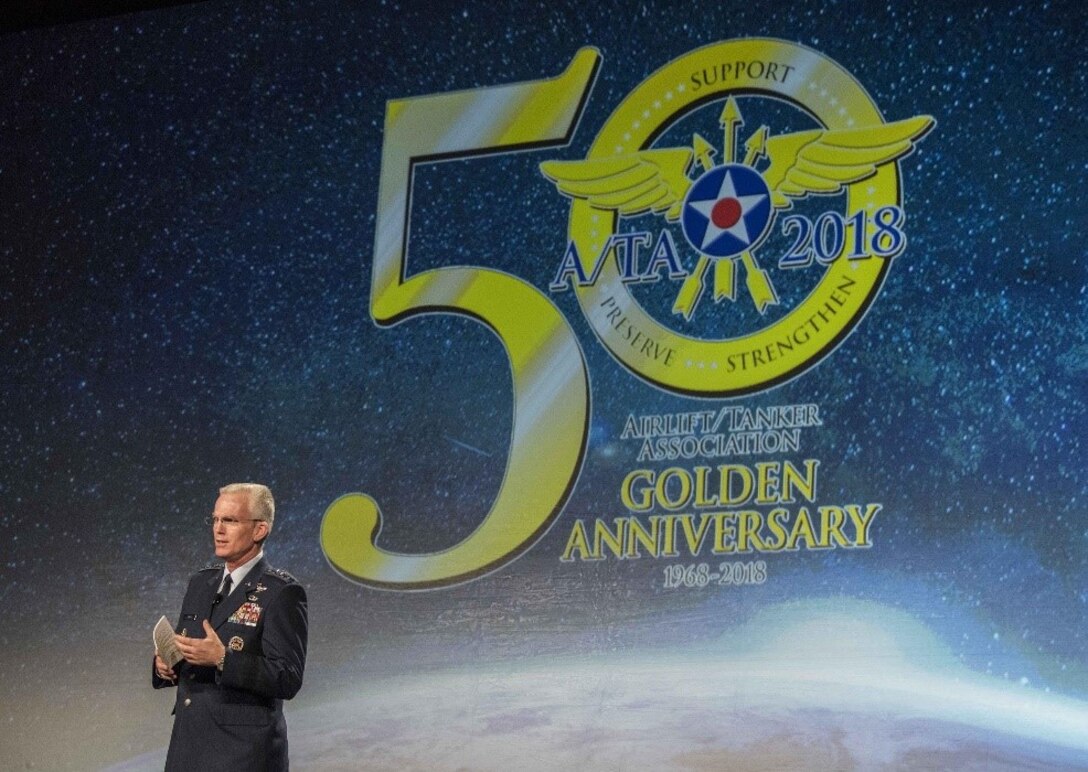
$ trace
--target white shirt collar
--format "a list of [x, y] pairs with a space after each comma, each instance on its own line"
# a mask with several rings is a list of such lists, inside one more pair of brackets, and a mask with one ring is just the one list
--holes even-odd
[[[238, 587], [251, 570], [263, 557], [263, 549], [258, 554], [245, 563], [239, 566], [232, 571], [228, 571], [224, 564], [223, 580], [225, 580], [227, 574], [229, 573], [232, 579], [231, 591]], [[222, 587], [222, 580], [219, 586]]]

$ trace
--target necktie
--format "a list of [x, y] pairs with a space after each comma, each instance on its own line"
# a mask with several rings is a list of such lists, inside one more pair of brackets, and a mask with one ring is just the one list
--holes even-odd
[[213, 601], [210, 614], [214, 613], [215, 609], [229, 594], [231, 590], [233, 580], [231, 574], [227, 573], [224, 579], [220, 590], [216, 595]]

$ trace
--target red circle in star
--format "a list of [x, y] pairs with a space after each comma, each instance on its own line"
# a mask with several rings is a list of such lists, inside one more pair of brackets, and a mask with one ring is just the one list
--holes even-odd
[[719, 200], [713, 207], [711, 213], [711, 220], [717, 228], [726, 229], [733, 227], [739, 221], [742, 214], [741, 205], [737, 199], [729, 197]]

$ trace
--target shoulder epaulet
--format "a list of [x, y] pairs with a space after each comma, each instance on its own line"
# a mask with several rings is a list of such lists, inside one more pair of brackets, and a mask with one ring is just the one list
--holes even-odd
[[264, 576], [273, 576], [287, 583], [297, 583], [297, 580], [288, 572], [284, 570], [275, 568], [266, 568], [264, 572]]

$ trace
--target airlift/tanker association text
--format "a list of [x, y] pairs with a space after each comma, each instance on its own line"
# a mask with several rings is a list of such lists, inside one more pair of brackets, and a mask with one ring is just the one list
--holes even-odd
[[640, 463], [647, 461], [671, 461], [679, 459], [712, 458], [799, 451], [802, 429], [822, 425], [818, 404], [799, 404], [750, 409], [737, 406], [727, 406], [714, 410], [666, 414], [628, 415], [620, 438], [642, 440], [637, 459]]

